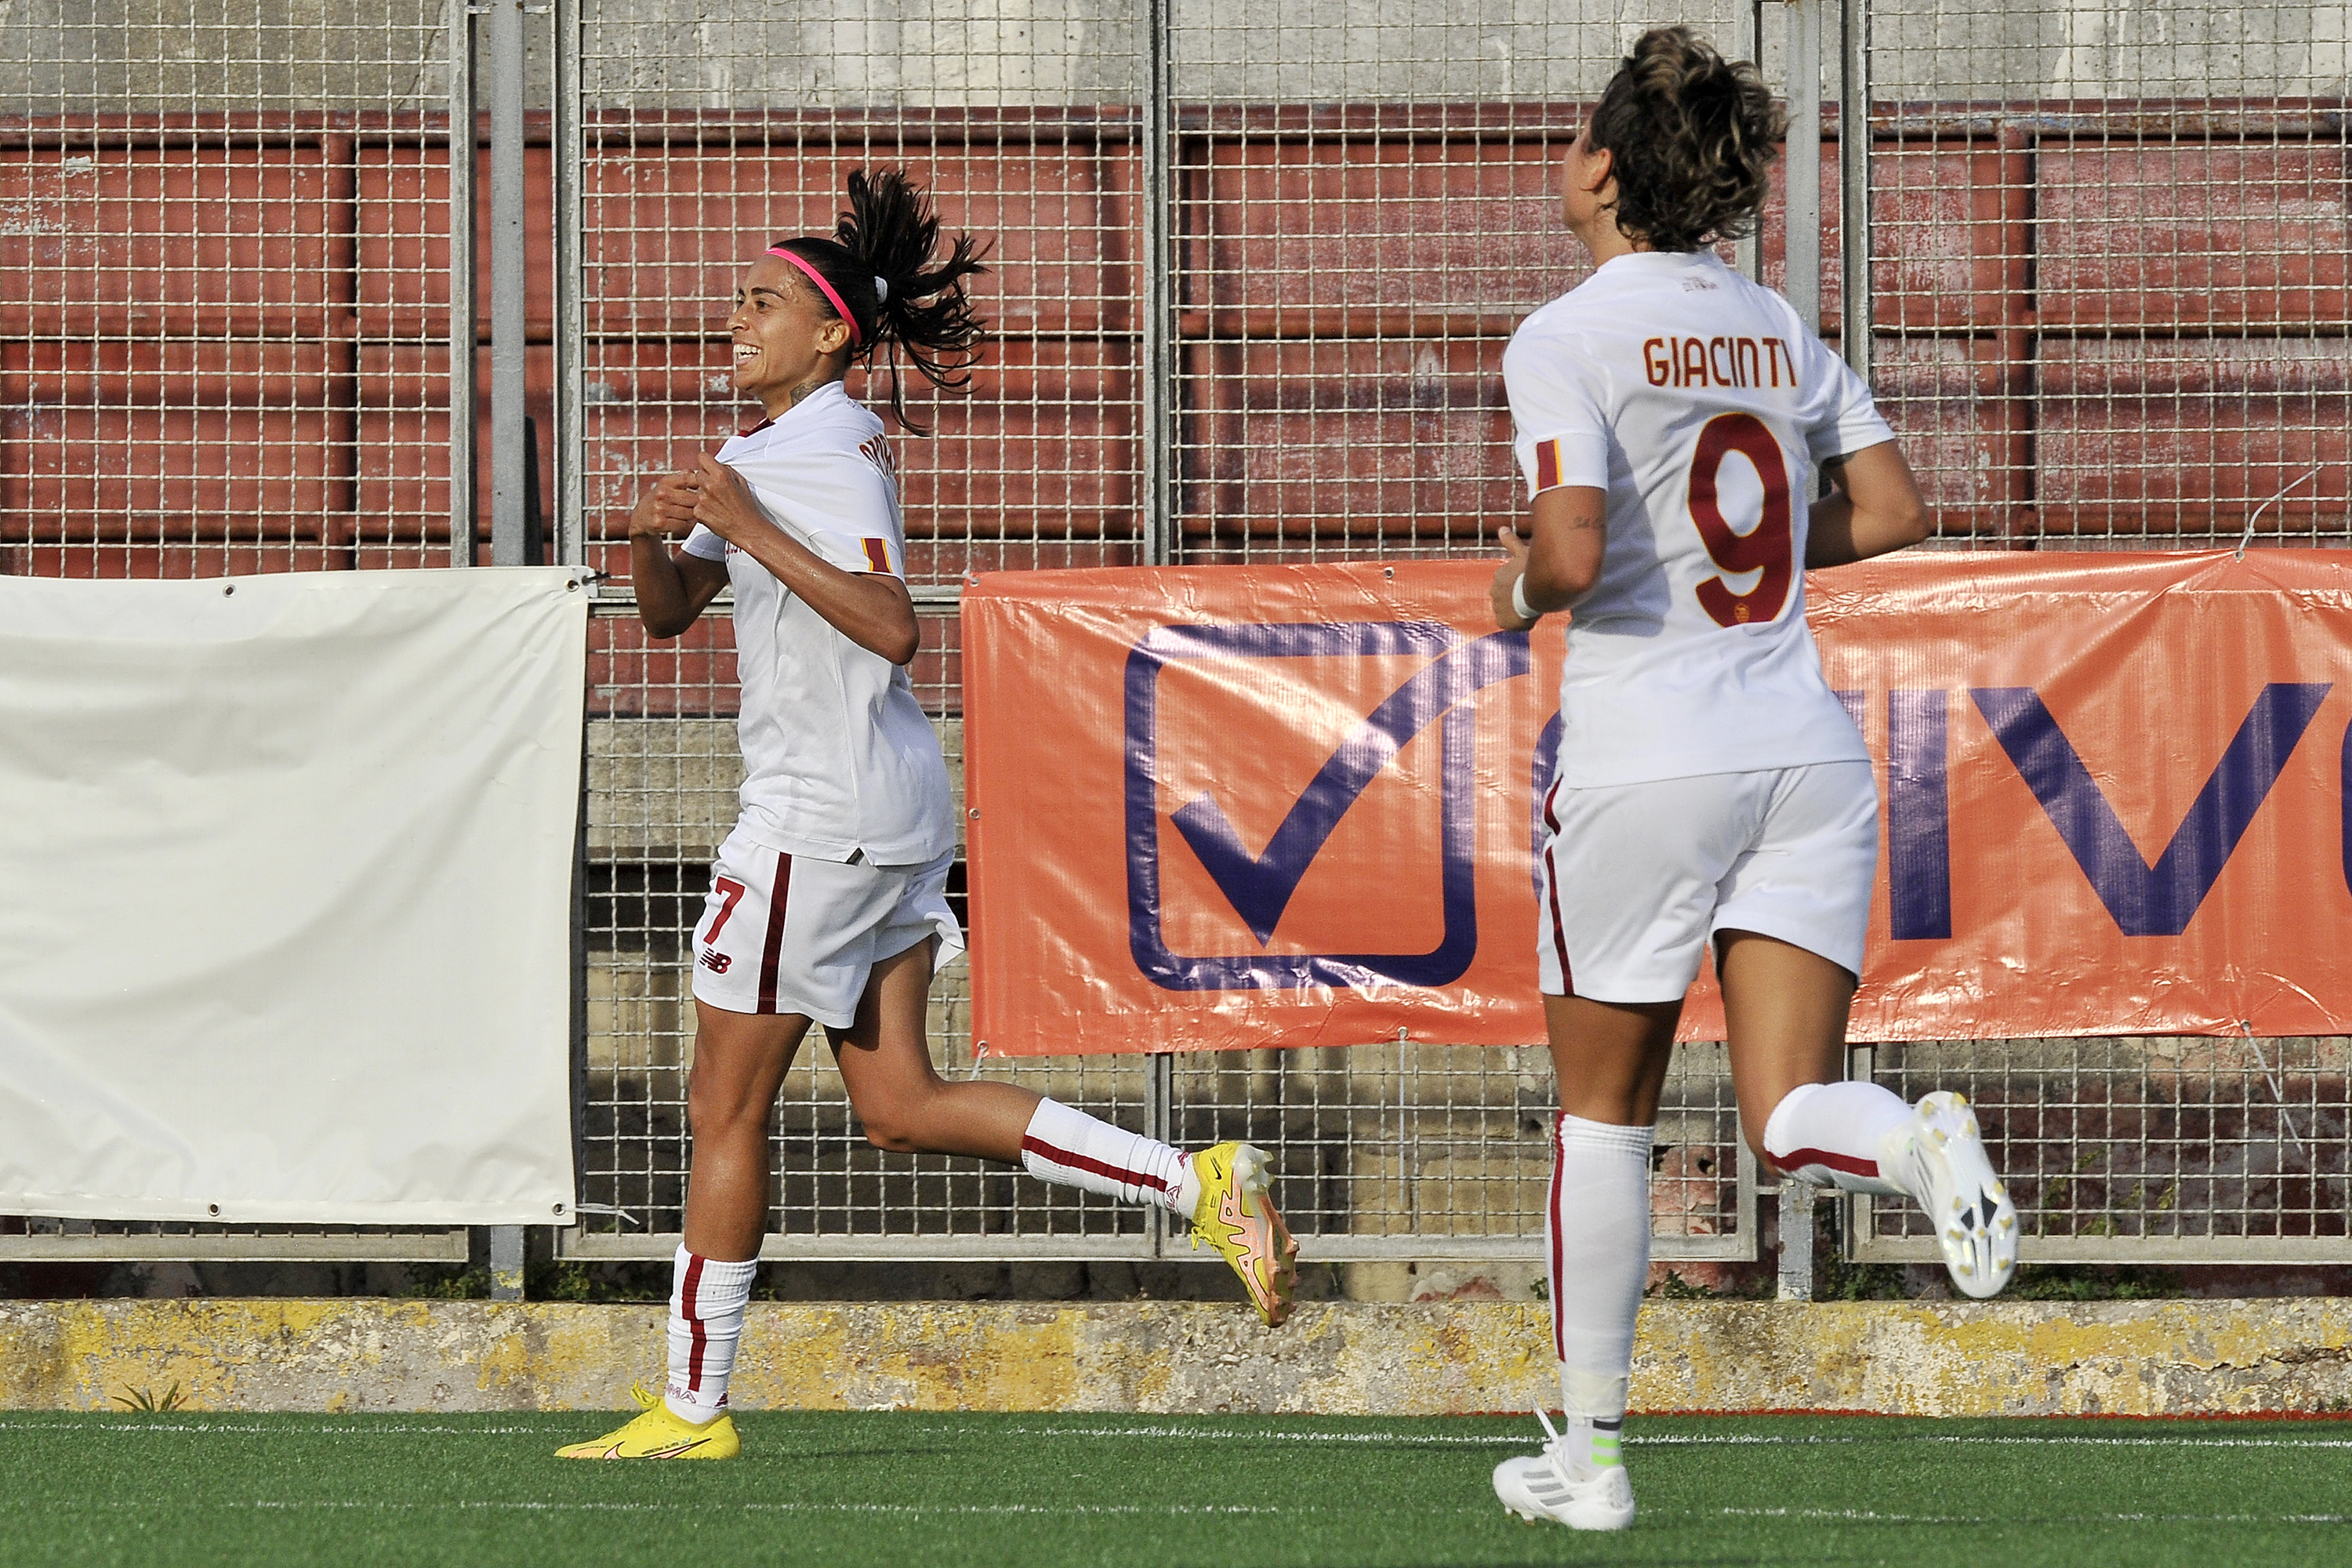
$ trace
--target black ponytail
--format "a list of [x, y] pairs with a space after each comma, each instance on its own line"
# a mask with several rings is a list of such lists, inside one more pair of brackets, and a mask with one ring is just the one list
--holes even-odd
[[848, 210], [840, 215], [833, 237], [803, 237], [776, 243], [818, 270], [847, 308], [855, 339], [851, 359], [871, 364], [878, 348], [890, 374], [892, 413], [901, 426], [916, 434], [928, 434], [906, 411], [899, 353], [934, 386], [959, 393], [968, 387], [985, 330], [965, 290], [965, 279], [989, 270], [980, 262], [986, 247], [968, 234], [958, 234], [937, 266], [930, 265], [941, 226], [929, 196], [902, 169], [880, 170], [870, 178], [861, 168], [847, 176]]

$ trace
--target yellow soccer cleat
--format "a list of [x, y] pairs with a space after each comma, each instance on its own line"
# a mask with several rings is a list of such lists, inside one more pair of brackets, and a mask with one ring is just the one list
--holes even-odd
[[1190, 1157], [1202, 1193], [1191, 1223], [1194, 1249], [1210, 1243], [1240, 1277], [1267, 1326], [1279, 1326], [1292, 1310], [1297, 1247], [1268, 1194], [1267, 1154], [1252, 1145], [1226, 1142]]
[[635, 1392], [644, 1412], [618, 1428], [591, 1441], [569, 1445], [557, 1450], [557, 1457], [578, 1459], [722, 1459], [737, 1458], [740, 1452], [740, 1439], [730, 1415], [723, 1412], [710, 1422], [698, 1426], [675, 1415], [664, 1403], [639, 1389]]

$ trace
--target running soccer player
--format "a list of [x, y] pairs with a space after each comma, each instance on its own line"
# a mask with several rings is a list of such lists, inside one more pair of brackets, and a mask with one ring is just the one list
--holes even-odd
[[655, 637], [676, 637], [730, 585], [742, 699], [738, 732], [747, 768], [739, 822], [720, 847], [693, 951], [698, 1036], [688, 1090], [693, 1144], [683, 1244], [677, 1249], [665, 1395], [617, 1431], [559, 1450], [566, 1458], [730, 1458], [740, 1451], [726, 1394], [769, 1212], [772, 1110], [781, 1083], [813, 1022], [827, 1029], [850, 1100], [870, 1142], [887, 1150], [967, 1155], [1019, 1164], [1044, 1180], [1167, 1208], [1234, 1268], [1269, 1326], [1289, 1312], [1296, 1248], [1271, 1201], [1263, 1152], [1230, 1142], [1189, 1156], [1008, 1082], [941, 1079], [926, 1046], [927, 994], [937, 964], [963, 947], [944, 889], [958, 837], [943, 754], [904, 668], [919, 647], [897, 482], [882, 421], [845, 394], [845, 373], [885, 351], [894, 416], [908, 429], [898, 356], [941, 388], [965, 387], [982, 331], [965, 286], [982, 268], [970, 235], [939, 251], [940, 224], [928, 195], [900, 171], [859, 172], [834, 235], [779, 241], [746, 268], [729, 319], [735, 387], [764, 408], [766, 420], [646, 492], [629, 521], [633, 575], [643, 623]]
[[[1521, 324], [1503, 359], [1518, 459], [1533, 499], [1529, 541], [1507, 531], [1492, 600], [1506, 629], [1570, 609], [1556, 773], [1544, 796], [1538, 910], [1541, 984], [1561, 1106], [1548, 1218], [1551, 1296], [1566, 1420], [1539, 1454], [1498, 1465], [1493, 1484], [1509, 1511], [1591, 1530], [1623, 1528], [1635, 1509], [1618, 1448], [1651, 1229], [1648, 1180], [1654, 1120], [1683, 1000], [1712, 943], [1742, 1121], [1758, 1156], [1793, 1179], [1911, 1198], [1929, 1213], [1953, 1279], [1968, 1296], [1993, 1295], [2015, 1267], [2016, 1215], [1958, 1094], [1931, 1093], [1913, 1108], [1874, 1083], [1837, 1081], [1864, 945], [1878, 845], [1875, 779], [1862, 738], [1826, 681], [1804, 617], [1802, 571], [1874, 557], [1926, 537], [1926, 508], [1868, 389], [1777, 294], [1748, 282], [1713, 254], [1715, 241], [1753, 231], [1781, 123], [1752, 64], [1732, 65], [1685, 28], [1643, 35], [1566, 154], [1562, 215], [1597, 270]], [[1811, 501], [1818, 468], [1835, 491]]]

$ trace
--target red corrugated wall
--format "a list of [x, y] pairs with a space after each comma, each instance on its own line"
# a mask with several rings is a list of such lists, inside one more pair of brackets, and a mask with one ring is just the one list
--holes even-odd
[[[128, 574], [432, 563], [446, 550], [446, 153], [425, 123], [324, 115], [299, 125], [158, 121], [145, 130], [47, 121], [13, 135], [0, 163], [0, 564], [16, 572]], [[1883, 132], [1875, 179], [1877, 382], [1927, 476], [1945, 531], [2065, 543], [2080, 534], [2234, 532], [2258, 500], [2310, 469], [2265, 525], [2342, 532], [2352, 499], [2352, 232], [2343, 116], [2318, 109], [2253, 118], [2206, 104], [2197, 112], [2057, 120], [2033, 110], [1896, 117]], [[1460, 551], [1516, 506], [1496, 363], [1516, 316], [1576, 269], [1549, 216], [1557, 139], [1573, 110], [1511, 106], [1423, 117], [1298, 109], [1182, 118], [1179, 163], [1180, 521], [1201, 558], [1259, 534], [1252, 559], [1378, 536]], [[994, 288], [1014, 300], [976, 398], [907, 454], [918, 574], [938, 580], [993, 564], [1094, 564], [1134, 558], [1139, 161], [1116, 125], [1075, 141], [942, 115], [826, 138], [824, 117], [797, 119], [794, 146], [766, 157], [908, 162], [957, 195], [958, 226], [1058, 237], [1060, 251], [999, 250]], [[687, 146], [709, 128], [651, 118], [629, 132], [640, 146], [667, 142], [663, 186], [586, 189], [589, 327], [635, 342], [626, 376], [606, 375], [588, 416], [591, 440], [687, 444], [725, 433], [635, 429], [643, 405], [680, 402], [715, 370], [694, 309], [738, 262], [737, 217], [763, 202], [763, 162]], [[551, 463], [554, 268], [544, 226], [531, 250], [531, 393]], [[1460, 205], [1509, 204], [1524, 251], [1464, 241]], [[656, 258], [631, 254], [635, 236], [709, 234], [728, 255], [672, 242]], [[528, 160], [533, 211], [549, 212], [549, 153]], [[1832, 226], [1824, 330], [1841, 327]], [[592, 531], [616, 538], [622, 508], [591, 506]], [[1263, 458], [1306, 448], [1322, 455], [1312, 471]]]

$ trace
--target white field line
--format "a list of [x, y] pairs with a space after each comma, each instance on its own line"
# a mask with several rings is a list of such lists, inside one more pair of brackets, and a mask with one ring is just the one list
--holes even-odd
[[2142, 1522], [2232, 1523], [2302, 1523], [2336, 1524], [2352, 1523], [2352, 1514], [2194, 1514], [2131, 1512], [2060, 1515], [1959, 1515], [1891, 1513], [1853, 1509], [1727, 1509], [1672, 1511], [1673, 1518], [1738, 1517], [1924, 1524], [2017, 1525], [2023, 1524]]
[[[1875, 1436], [1774, 1436], [1763, 1434], [1629, 1434], [1622, 1439], [1627, 1446], [1665, 1447], [1821, 1446], [1916, 1443], [1981, 1446], [2352, 1449], [2352, 1438], [2284, 1437], [2275, 1439], [2189, 1436], [2182, 1437], [1938, 1434], [1906, 1434]], [[1209, 1438], [1348, 1444], [1444, 1445], [1526, 1447], [1535, 1441], [1533, 1435], [1451, 1435], [1386, 1431], [1351, 1432], [1254, 1431], [1223, 1427], [1185, 1426], [1134, 1426], [1115, 1428], [1058, 1427], [958, 1428], [964, 1432], [1039, 1436]]]
[[[683, 1509], [700, 1514], [716, 1510], [755, 1513], [934, 1516], [1132, 1516], [1173, 1517], [1319, 1513], [1323, 1509], [1240, 1505], [1100, 1505], [822, 1503], [784, 1501], [727, 1502], [706, 1500], [642, 1502], [517, 1500], [379, 1501], [360, 1500], [195, 1500], [174, 1499], [152, 1502], [105, 1500], [94, 1506], [120, 1510], [167, 1509], [177, 1511], [208, 1509], [237, 1510], [428, 1512], [479, 1510], [526, 1511], [660, 1512]], [[52, 1511], [85, 1511], [93, 1505], [89, 1499], [0, 1500], [0, 1514]]]
[[2352, 1448], [2352, 1438], [2239, 1438], [2209, 1436], [2157, 1437], [2153, 1436], [2018, 1436], [1909, 1434], [1885, 1437], [1781, 1436], [1727, 1434], [1723, 1435], [1664, 1435], [1624, 1437], [1625, 1443], [1658, 1447], [1859, 1445], [1863, 1444], [1913, 1443], [1974, 1446], [2243, 1448]]
[[[2004, 1447], [2334, 1449], [2352, 1448], [2352, 1438], [2098, 1436], [2085, 1435], [1985, 1435], [1916, 1433], [1883, 1436], [1787, 1436], [1733, 1434], [1629, 1434], [1622, 1439], [1627, 1446], [1661, 1447], [1863, 1446], [1903, 1443]], [[1533, 1435], [1461, 1435], [1397, 1431], [1320, 1432], [1190, 1425], [1118, 1426], [1005, 1426], [928, 1428], [934, 1434], [961, 1436], [1249, 1440], [1346, 1445], [1445, 1446], [1524, 1447], [1534, 1442]], [[103, 1434], [190, 1433], [236, 1435], [432, 1435], [467, 1436], [551, 1436], [551, 1425], [490, 1426], [408, 1424], [344, 1424], [292, 1427], [231, 1421], [156, 1422], [127, 1416], [80, 1430]], [[63, 1423], [0, 1419], [0, 1430], [57, 1431]], [[584, 1426], [610, 1413], [580, 1412]]]
[[[1295, 1515], [1333, 1512], [1330, 1509], [1234, 1505], [1102, 1505], [820, 1503], [780, 1501], [722, 1502], [705, 1499], [646, 1502], [504, 1500], [378, 1501], [345, 1500], [272, 1500], [199, 1501], [178, 1499], [151, 1503], [110, 1500], [96, 1505], [116, 1510], [205, 1510], [273, 1511], [451, 1512], [476, 1511], [658, 1513], [679, 1510], [761, 1514], [886, 1516], [912, 1518], [993, 1516], [1064, 1517], [1118, 1516], [1176, 1517]], [[1858, 1509], [1727, 1508], [1717, 1510], [1650, 1510], [1648, 1517], [1695, 1520], [1717, 1518], [1789, 1519], [1864, 1523], [1954, 1525], [2111, 1524], [2119, 1522], [2352, 1525], [2352, 1514], [2212, 1514], [2126, 1512], [2053, 1515], [1966, 1515], [1897, 1513]], [[0, 1500], [0, 1514], [89, 1510], [89, 1499]], [[1421, 1512], [1485, 1513], [1485, 1504]]]

